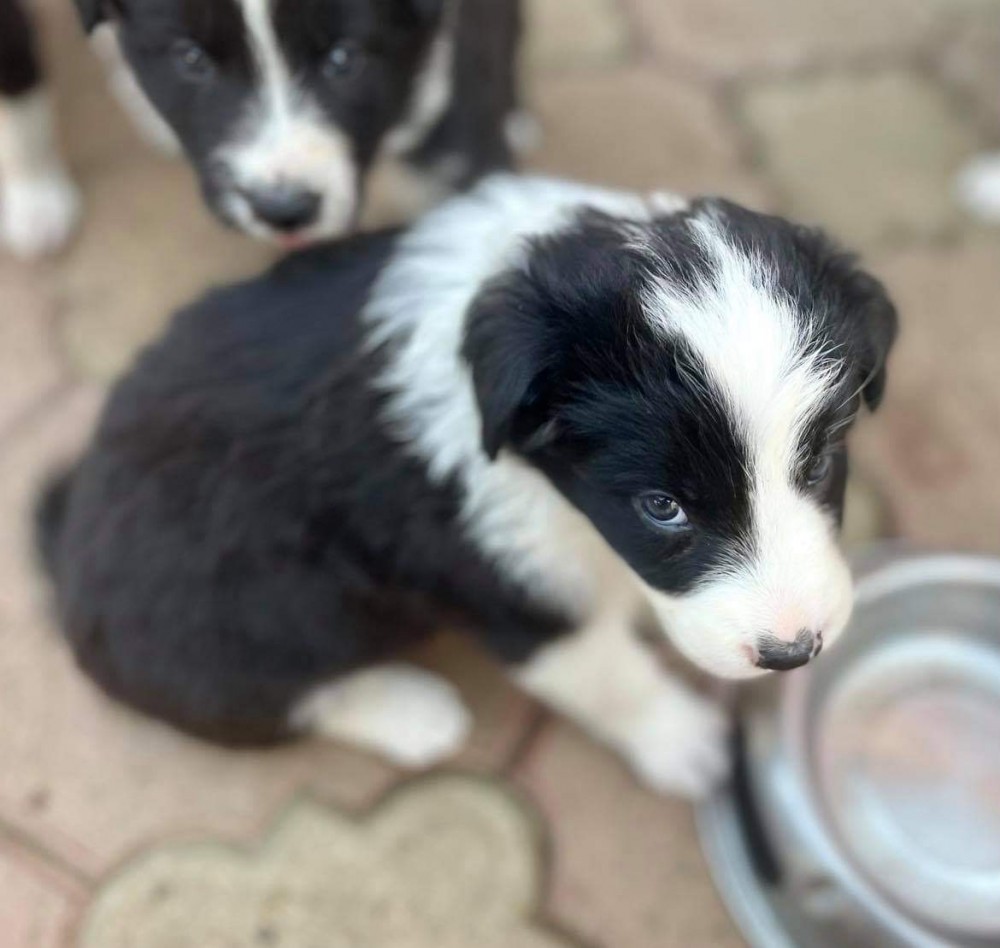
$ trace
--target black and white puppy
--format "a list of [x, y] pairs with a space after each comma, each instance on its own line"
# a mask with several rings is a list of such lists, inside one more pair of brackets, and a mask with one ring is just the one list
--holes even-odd
[[712, 198], [692, 202], [500, 175], [449, 201], [403, 235], [377, 234], [295, 256], [261, 279], [214, 293], [181, 315], [114, 391], [89, 452], [41, 508], [42, 538], [66, 632], [82, 666], [112, 695], [195, 734], [230, 742], [261, 742], [316, 731], [372, 747], [403, 763], [427, 764], [456, 749], [468, 729], [467, 713], [447, 683], [402, 661], [399, 654], [449, 616], [464, 619], [528, 689], [619, 750], [651, 786], [697, 796], [725, 769], [724, 716], [708, 700], [665, 672], [639, 631], [643, 612], [654, 612], [677, 649], [704, 672], [733, 679], [801, 665], [838, 637], [852, 609], [851, 578], [836, 539], [846, 460], [844, 437], [863, 403], [878, 404], [897, 319], [881, 286], [819, 233]]
[[0, 0], [0, 245], [23, 257], [32, 257], [53, 250], [63, 243], [72, 231], [79, 217], [79, 196], [67, 173], [56, 142], [52, 112], [45, 87], [28, 12], [20, 0]]
[[180, 147], [195, 168], [208, 203], [224, 221], [254, 236], [293, 246], [343, 234], [356, 223], [368, 171], [383, 161], [401, 161], [437, 196], [511, 163], [510, 138], [517, 130], [515, 62], [519, 30], [519, 0], [76, 0], [88, 31], [103, 26], [99, 47], [113, 59], [113, 87], [154, 140]]

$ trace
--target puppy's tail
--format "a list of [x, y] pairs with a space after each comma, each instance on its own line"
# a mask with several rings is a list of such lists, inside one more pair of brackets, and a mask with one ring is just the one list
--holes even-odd
[[35, 542], [39, 557], [46, 571], [51, 575], [55, 573], [62, 530], [70, 491], [73, 482], [74, 468], [69, 468], [51, 477], [42, 490], [35, 507]]

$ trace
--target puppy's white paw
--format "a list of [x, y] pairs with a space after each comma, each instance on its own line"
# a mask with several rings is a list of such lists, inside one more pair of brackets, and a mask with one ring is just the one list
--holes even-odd
[[1000, 222], [1000, 154], [990, 154], [974, 159], [960, 172], [956, 180], [956, 190], [959, 200], [966, 209], [982, 219], [994, 222]]
[[439, 676], [408, 665], [386, 665], [366, 670], [318, 689], [305, 698], [295, 709], [291, 719], [294, 728], [361, 745], [382, 754], [398, 765], [416, 768], [430, 766], [455, 753], [464, 743], [472, 727], [472, 719], [455, 688]]
[[508, 145], [517, 156], [527, 156], [539, 150], [544, 140], [544, 131], [541, 123], [533, 113], [523, 109], [514, 111], [507, 115], [504, 121], [504, 134]]
[[627, 733], [622, 748], [628, 761], [640, 779], [652, 789], [694, 800], [704, 797], [728, 776], [731, 766], [728, 717], [720, 706], [685, 688], [676, 685], [667, 687], [653, 700]]
[[60, 169], [47, 172], [8, 178], [3, 184], [0, 196], [0, 241], [18, 256], [28, 260], [57, 250], [67, 241], [79, 220], [80, 202], [75, 186]]

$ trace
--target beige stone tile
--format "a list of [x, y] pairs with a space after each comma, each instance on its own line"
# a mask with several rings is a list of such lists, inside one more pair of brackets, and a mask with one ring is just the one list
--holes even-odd
[[900, 309], [902, 335], [890, 364], [888, 395], [880, 413], [859, 428], [854, 454], [881, 487], [903, 536], [917, 542], [940, 546], [1000, 551], [1000, 373], [997, 366], [1000, 349], [1000, 242], [982, 237], [949, 249], [922, 248], [891, 254], [876, 261]]
[[54, 302], [47, 284], [51, 277], [51, 270], [46, 265], [28, 266], [0, 255], [0, 432], [34, 403], [61, 378], [62, 371], [54, 342]]
[[628, 22], [617, 0], [526, 0], [524, 8], [525, 38], [523, 61], [530, 71], [558, 68], [596, 68], [625, 59], [629, 51]]
[[896, 236], [934, 237], [957, 225], [960, 216], [952, 195], [952, 178], [964, 160], [978, 147], [976, 133], [959, 115], [944, 91], [917, 73], [892, 71], [869, 75], [836, 75], [787, 83], [768, 83], [749, 88], [744, 99], [745, 114], [758, 138], [763, 158], [787, 200], [789, 213], [811, 222], [821, 223], [851, 243], [871, 244]]
[[36, 855], [9, 840], [0, 831], [0, 940], [5, 948], [68, 948], [70, 931], [82, 908], [85, 892], [79, 884], [45, 863]]
[[743, 944], [717, 895], [699, 847], [689, 804], [655, 796], [640, 787], [616, 758], [561, 721], [548, 726], [518, 770], [517, 779], [541, 809], [548, 822], [553, 843], [548, 912], [563, 925], [597, 945], [619, 948], [736, 948]]
[[616, 186], [675, 190], [687, 193], [721, 193], [759, 205], [765, 201], [759, 184], [740, 169], [736, 144], [729, 128], [709, 96], [696, 88], [671, 81], [647, 68], [628, 68], [606, 73], [554, 76], [538, 80], [531, 97], [544, 129], [544, 144], [531, 163], [536, 169]]
[[482, 783], [449, 776], [405, 787], [367, 819], [357, 823], [316, 805], [300, 803], [291, 809], [262, 843], [240, 851], [209, 841], [151, 851], [128, 865], [99, 895], [82, 929], [81, 948], [232, 948], [254, 945], [293, 945], [302, 948], [353, 948], [360, 945], [417, 948], [569, 948], [569, 942], [532, 919], [540, 888], [536, 842], [531, 821], [502, 791]]
[[449, 766], [484, 772], [497, 772], [511, 758], [534, 720], [537, 709], [533, 702], [512, 684], [501, 666], [473, 644], [469, 636], [454, 633], [441, 635], [417, 654], [422, 662], [444, 675], [456, 684], [467, 706], [473, 713], [476, 725], [467, 746]]
[[269, 248], [223, 229], [203, 206], [189, 170], [181, 163], [149, 156], [122, 166], [106, 165], [83, 177], [88, 203], [85, 227], [58, 270], [57, 284], [60, 301], [60, 332], [67, 354], [79, 372], [88, 378], [109, 379], [128, 365], [136, 349], [154, 337], [177, 307], [188, 303], [207, 288], [259, 272], [275, 255]]
[[747, 70], [796, 68], [818, 61], [848, 61], [873, 54], [915, 49], [931, 36], [933, 27], [942, 21], [941, 0], [842, 0], [833, 4], [824, 0], [769, 0], [765, 3], [733, 0], [625, 0], [635, 10], [642, 35], [664, 63], [677, 64], [712, 75], [731, 76]]

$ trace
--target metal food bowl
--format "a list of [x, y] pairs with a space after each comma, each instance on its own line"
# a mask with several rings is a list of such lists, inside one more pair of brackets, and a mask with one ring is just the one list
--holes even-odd
[[756, 948], [807, 948], [845, 945], [986, 948], [1000, 946], [1000, 561], [969, 556], [881, 552], [859, 564], [855, 616], [838, 646], [816, 663], [784, 676], [771, 676], [748, 688], [742, 700], [736, 780], [702, 807], [699, 818], [703, 844], [719, 888], [748, 941]]

